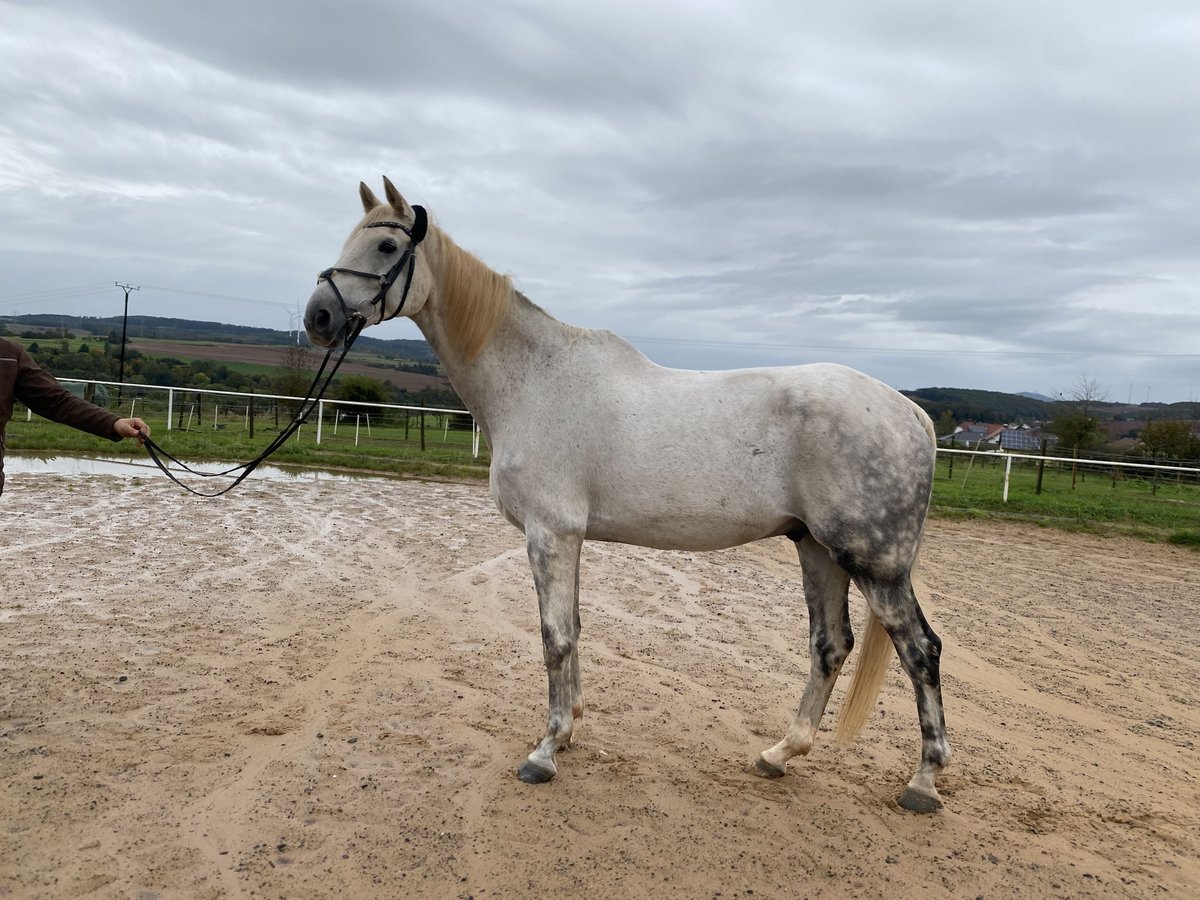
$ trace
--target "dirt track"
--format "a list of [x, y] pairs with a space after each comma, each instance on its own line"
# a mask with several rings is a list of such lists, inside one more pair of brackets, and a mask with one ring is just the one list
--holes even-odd
[[720, 553], [671, 553], [589, 544], [583, 561], [583, 673], [589, 712], [551, 785], [523, 786], [512, 770], [543, 730], [545, 691], [535, 602], [519, 535], [496, 515], [483, 486], [410, 482], [248, 482], [224, 501], [195, 501], [158, 478], [12, 476], [0, 506], [4, 524], [0, 589], [0, 896], [29, 897], [362, 897], [784, 897], [1159, 897], [1200, 893], [1199, 703], [1200, 555], [1185, 549], [985, 523], [932, 522], [923, 558], [926, 613], [944, 639], [944, 691], [955, 760], [941, 781], [945, 812], [918, 818], [893, 805], [919, 753], [912, 693], [895, 662], [877, 711], [856, 746], [841, 749], [827, 736], [779, 782], [745, 775], [746, 764], [786, 728], [807, 672], [805, 616], [793, 551], [784, 539]]

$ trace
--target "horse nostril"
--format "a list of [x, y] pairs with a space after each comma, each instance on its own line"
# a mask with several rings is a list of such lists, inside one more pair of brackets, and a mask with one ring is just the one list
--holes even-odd
[[331, 321], [331, 315], [329, 311], [325, 309], [320, 309], [315, 314], [313, 318], [313, 324], [320, 329], [324, 329], [328, 327]]

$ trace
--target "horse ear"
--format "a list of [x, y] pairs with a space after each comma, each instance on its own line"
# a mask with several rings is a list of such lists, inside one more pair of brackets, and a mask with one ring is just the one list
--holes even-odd
[[408, 215], [412, 214], [412, 209], [390, 180], [385, 175], [384, 179], [385, 195], [390, 206], [398, 213], [404, 215]]
[[365, 212], [369, 212], [382, 204], [376, 197], [368, 186], [364, 182], [360, 182], [359, 193]]

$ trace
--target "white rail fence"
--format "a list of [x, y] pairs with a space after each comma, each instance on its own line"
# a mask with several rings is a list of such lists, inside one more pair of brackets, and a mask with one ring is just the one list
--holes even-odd
[[[82, 385], [86, 396], [89, 386], [102, 386], [120, 399], [112, 404], [113, 411], [129, 417], [162, 414], [164, 400], [166, 431], [182, 426], [191, 431], [193, 416], [199, 422], [204, 413], [191, 398], [209, 397], [212, 403], [208, 414], [214, 430], [225, 429], [233, 415], [242, 417], [248, 430], [252, 432], [254, 419], [264, 412], [286, 406], [297, 408], [305, 398], [288, 395], [253, 393], [200, 388], [186, 388], [147, 384], [118, 383], [85, 379], [59, 378], [64, 385]], [[322, 399], [316, 404], [315, 443], [319, 445], [329, 437], [328, 422], [336, 436], [339, 422], [353, 416], [356, 447], [364, 424], [369, 436], [374, 414], [378, 425], [380, 416], [403, 417], [406, 429], [410, 418], [419, 418], [423, 445], [425, 421], [430, 417], [436, 417], [445, 442], [451, 430], [469, 429], [472, 458], [479, 458], [481, 444], [478, 426], [468, 410], [333, 399]], [[27, 409], [26, 417], [29, 421], [33, 416]], [[183, 425], [185, 411], [188, 421]], [[220, 421], [223, 413], [226, 423]]]
[[1134, 462], [1121, 459], [1099, 459], [1041, 455], [1001, 450], [962, 450], [938, 447], [938, 454], [967, 456], [971, 457], [969, 465], [979, 456], [993, 463], [1003, 458], [1004, 468], [1002, 495], [1003, 502], [1008, 503], [1009, 491], [1013, 463], [1050, 463], [1061, 469], [1074, 469], [1090, 473], [1120, 474], [1124, 477], [1124, 469], [1156, 476], [1160, 473], [1176, 475], [1181, 484], [1184, 476], [1200, 486], [1200, 467], [1185, 465]]

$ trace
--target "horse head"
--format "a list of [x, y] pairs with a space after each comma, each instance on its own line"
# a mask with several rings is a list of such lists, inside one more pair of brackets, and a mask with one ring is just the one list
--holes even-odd
[[423, 307], [432, 289], [433, 276], [424, 255], [419, 249], [428, 227], [424, 208], [411, 206], [385, 176], [385, 202], [381, 202], [364, 183], [360, 183], [360, 194], [365, 214], [347, 239], [337, 262], [318, 276], [318, 284], [306, 306], [304, 322], [309, 339], [316, 346], [329, 347], [345, 340], [365, 327], [402, 315], [412, 316]]

